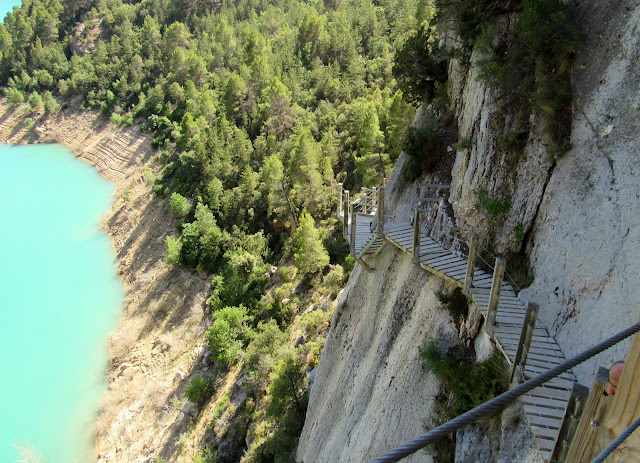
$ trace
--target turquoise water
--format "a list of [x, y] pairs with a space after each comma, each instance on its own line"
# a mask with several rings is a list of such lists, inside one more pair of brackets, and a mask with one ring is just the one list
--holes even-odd
[[2, 257], [0, 271], [0, 463], [13, 462], [20, 458], [14, 443], [26, 443], [47, 457], [48, 463], [93, 462], [92, 436], [93, 425], [100, 398], [106, 387], [103, 380], [106, 363], [106, 337], [116, 326], [116, 314], [120, 307], [123, 295], [121, 285], [115, 274], [114, 254], [108, 237], [99, 230], [99, 222], [111, 203], [114, 185], [100, 177], [91, 166], [76, 159], [68, 149], [59, 145], [14, 146], [0, 145], [0, 253]]

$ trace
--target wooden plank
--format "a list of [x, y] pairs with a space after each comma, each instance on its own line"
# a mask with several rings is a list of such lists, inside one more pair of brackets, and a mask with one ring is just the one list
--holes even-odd
[[[533, 365], [528, 362], [525, 366], [525, 375], [529, 374], [533, 377], [537, 376], [545, 372], [549, 369], [550, 365], [541, 366]], [[569, 388], [573, 387], [574, 378], [565, 373], [551, 380], [550, 380], [549, 384], [561, 384], [565, 387]]]
[[545, 427], [530, 425], [535, 437], [539, 439], [547, 439], [551, 441], [552, 447], [554, 442], [557, 436], [557, 429], [550, 429]]
[[443, 268], [447, 268], [448, 266], [447, 264], [457, 263], [458, 258], [452, 254], [444, 256], [434, 259], [428, 260], [428, 265], [435, 268], [439, 269]]
[[535, 414], [528, 414], [527, 417], [529, 421], [530, 425], [534, 426], [545, 427], [551, 429], [559, 430], [562, 423], [562, 418], [545, 417]]
[[536, 407], [540, 414], [556, 413], [562, 415], [566, 406], [566, 399], [557, 399], [546, 397], [542, 397], [535, 395], [526, 394], [521, 397], [521, 401], [528, 406]]
[[458, 258], [454, 259], [450, 263], [438, 265], [434, 265], [434, 266], [447, 273], [458, 270], [463, 269], [464, 269], [466, 273], [466, 264], [462, 259]]
[[546, 398], [560, 401], [564, 403], [562, 407], [563, 411], [566, 406], [566, 403], [569, 397], [570, 397], [571, 391], [563, 388], [561, 389], [548, 386], [541, 386], [536, 388], [529, 392], [530, 395], [542, 398]]
[[[531, 415], [535, 415], [553, 418], [560, 420], [562, 420], [564, 413], [560, 405], [555, 405], [550, 407], [541, 405], [536, 405], [529, 403], [523, 402], [523, 407], [526, 414]], [[557, 404], [562, 404], [565, 402], [557, 402]], [[536, 399], [541, 400], [543, 399], [537, 398], [533, 398]]]

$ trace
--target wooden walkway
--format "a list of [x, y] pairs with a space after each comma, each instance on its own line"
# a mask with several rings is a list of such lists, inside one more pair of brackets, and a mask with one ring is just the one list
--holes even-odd
[[[565, 374], [526, 394], [521, 398], [527, 418], [545, 461], [551, 460], [565, 413], [576, 379], [572, 374]], [[510, 284], [503, 281], [495, 314], [495, 323], [488, 331], [513, 368], [527, 311], [527, 307], [517, 296]], [[367, 214], [357, 214], [355, 236], [355, 253], [357, 258], [370, 254], [377, 254], [388, 241], [405, 253], [412, 254], [414, 227], [410, 222], [388, 224], [384, 226], [383, 236], [378, 236], [373, 228], [375, 224], [375, 215]], [[421, 268], [447, 280], [457, 286], [463, 288], [467, 269], [467, 257], [458, 255], [442, 246], [422, 232], [420, 239], [420, 252], [416, 259]], [[563, 362], [564, 357], [554, 338], [550, 336], [546, 328], [538, 323], [534, 330], [524, 369], [524, 378], [529, 379]], [[492, 275], [476, 266], [469, 298], [482, 311], [486, 321], [492, 283]], [[351, 237], [351, 224], [347, 231]]]

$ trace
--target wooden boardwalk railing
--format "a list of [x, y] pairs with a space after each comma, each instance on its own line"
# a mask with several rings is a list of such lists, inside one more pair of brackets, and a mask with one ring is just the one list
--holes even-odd
[[[382, 196], [381, 206], [383, 202], [384, 188], [375, 190], [368, 197], [376, 199], [374, 204], [368, 203], [364, 212], [358, 212], [363, 206], [356, 200], [351, 205], [346, 201], [350, 216], [339, 209], [339, 217], [344, 221], [345, 235], [350, 239], [352, 255], [368, 270], [373, 270], [362, 258], [366, 255], [376, 255], [388, 242], [395, 248], [412, 256], [417, 265], [463, 289], [469, 300], [481, 310], [485, 318], [485, 330], [492, 338], [511, 366], [511, 381], [520, 382], [532, 378], [564, 361], [564, 355], [555, 340], [541, 323], [536, 324], [537, 306], [523, 302], [516, 294], [514, 287], [508, 281], [504, 281], [504, 259], [497, 259], [490, 272], [476, 265], [477, 236], [465, 245], [469, 250], [467, 255], [455, 250], [456, 246], [445, 247], [422, 230], [419, 212], [415, 216], [413, 223], [405, 222], [389, 223], [380, 231], [384, 216], [382, 207], [377, 207], [378, 193]], [[521, 398], [525, 413], [544, 459], [548, 462], [556, 461], [562, 452], [555, 447], [567, 447], [567, 443], [558, 440], [570, 399], [577, 400], [577, 380], [571, 373], [563, 375], [528, 393]], [[462, 243], [461, 239], [457, 236], [450, 241]]]

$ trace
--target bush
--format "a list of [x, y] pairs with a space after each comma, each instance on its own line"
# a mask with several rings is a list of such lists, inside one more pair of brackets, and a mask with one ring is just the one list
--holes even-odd
[[450, 409], [452, 416], [457, 416], [480, 405], [505, 391], [508, 385], [508, 378], [502, 362], [502, 354], [496, 350], [489, 359], [483, 362], [475, 362], [460, 345], [452, 347], [447, 353], [443, 352], [440, 342], [433, 340], [422, 347], [419, 351], [425, 367], [435, 375], [441, 382], [443, 388], [453, 396], [454, 401]]
[[466, 297], [463, 293], [460, 288], [457, 288], [449, 293], [445, 293], [438, 291], [435, 292], [436, 297], [443, 306], [451, 315], [456, 321], [462, 318], [466, 318], [468, 315], [468, 302]]
[[30, 94], [28, 101], [30, 108], [35, 111], [40, 111], [43, 109], [44, 105], [43, 99], [41, 95], [35, 91]]
[[428, 127], [410, 127], [407, 131], [403, 146], [404, 153], [410, 158], [405, 165], [403, 171], [403, 175], [406, 180], [412, 181], [424, 174], [432, 173], [438, 162], [442, 159], [444, 152], [440, 136], [435, 129]]
[[191, 402], [201, 407], [214, 393], [214, 385], [208, 380], [199, 376], [194, 376], [189, 382], [184, 392], [184, 396]]
[[278, 273], [281, 280], [286, 283], [287, 282], [293, 282], [297, 274], [297, 268], [293, 266], [283, 266], [278, 269]]
[[274, 319], [266, 323], [262, 322], [258, 326], [257, 333], [247, 347], [245, 355], [245, 366], [250, 382], [255, 390], [262, 391], [268, 382], [268, 376], [278, 359], [283, 355], [289, 340], [289, 336], [280, 330]]
[[486, 189], [475, 190], [477, 200], [475, 204], [476, 210], [486, 210], [491, 216], [500, 216], [504, 215], [510, 211], [512, 204], [510, 195], [506, 194], [500, 199], [493, 197], [489, 197], [488, 192]]
[[214, 313], [213, 318], [215, 320], [205, 335], [205, 339], [215, 361], [227, 366], [239, 358], [242, 352], [243, 340], [250, 337], [251, 331], [246, 323], [248, 319], [245, 307], [225, 307]]
[[330, 289], [333, 291], [337, 291], [340, 287], [344, 279], [345, 275], [343, 267], [339, 265], [336, 265], [335, 268], [325, 275], [323, 279], [322, 286]]
[[185, 197], [175, 192], [170, 196], [170, 206], [173, 214], [176, 218], [180, 218], [184, 217], [188, 215], [191, 209], [191, 204]]
[[168, 263], [175, 265], [179, 265], [181, 262], [181, 247], [182, 247], [180, 239], [170, 235], [167, 235], [164, 240], [166, 251], [166, 259]]

